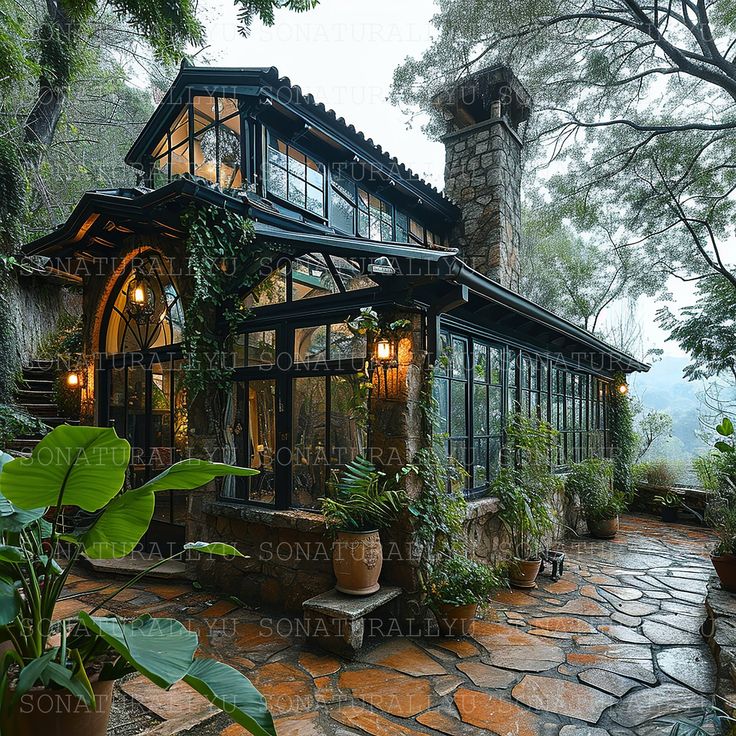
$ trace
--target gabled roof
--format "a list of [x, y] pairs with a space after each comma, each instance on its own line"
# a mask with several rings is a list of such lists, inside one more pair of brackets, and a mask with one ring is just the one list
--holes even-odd
[[202, 90], [206, 95], [225, 89], [227, 93], [254, 97], [275, 102], [303, 118], [309, 123], [357, 154], [367, 163], [390, 178], [396, 179], [426, 204], [451, 220], [458, 216], [458, 207], [434, 186], [424, 180], [366, 135], [309, 94], [304, 92], [287, 77], [280, 75], [276, 67], [190, 67], [182, 67], [167, 93], [127, 154], [125, 160], [130, 165], [141, 166], [150, 147], [162, 137], [179, 111], [178, 105], [187, 99], [190, 90]]

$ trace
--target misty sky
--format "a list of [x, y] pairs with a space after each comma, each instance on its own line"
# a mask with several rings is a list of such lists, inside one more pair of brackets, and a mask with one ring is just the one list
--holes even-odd
[[[434, 12], [434, 3], [430, 0], [323, 0], [316, 10], [300, 15], [283, 11], [278, 13], [276, 25], [271, 29], [255, 24], [249, 39], [238, 36], [235, 10], [230, 0], [208, 0], [205, 15], [210, 46], [204, 53], [207, 63], [230, 66], [276, 66], [283, 75], [342, 116], [421, 176], [440, 188], [443, 183], [444, 148], [441, 143], [430, 141], [421, 131], [421, 118], [410, 125], [409, 117], [387, 100], [394, 68], [408, 55], [415, 56], [428, 46], [433, 30], [430, 20]], [[657, 305], [653, 300], [642, 300], [639, 311], [646, 347], [662, 347], [668, 355], [683, 355], [676, 344], [664, 342], [665, 334], [653, 323]], [[676, 282], [671, 285], [679, 301], [689, 302], [691, 289]]]

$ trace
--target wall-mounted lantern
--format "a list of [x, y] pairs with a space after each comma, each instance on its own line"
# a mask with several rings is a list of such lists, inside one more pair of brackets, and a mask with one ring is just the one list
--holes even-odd
[[126, 292], [126, 300], [125, 307], [126, 311], [136, 322], [140, 323], [149, 320], [154, 313], [156, 308], [156, 296], [149, 276], [140, 270], [136, 270], [128, 284]]
[[628, 393], [629, 389], [628, 385], [624, 380], [617, 385], [616, 389], [618, 393], [624, 396]]
[[[391, 369], [398, 369], [398, 344], [397, 340], [386, 336], [378, 336], [375, 341], [374, 346], [374, 355], [371, 360], [370, 365], [372, 371], [379, 367], [382, 371], [383, 376], [382, 380], [384, 397], [388, 396], [388, 371]], [[379, 373], [379, 385], [381, 381], [381, 376]]]
[[73, 389], [79, 389], [83, 387], [85, 383], [85, 375], [83, 370], [71, 370], [66, 375], [65, 383], [68, 388]]

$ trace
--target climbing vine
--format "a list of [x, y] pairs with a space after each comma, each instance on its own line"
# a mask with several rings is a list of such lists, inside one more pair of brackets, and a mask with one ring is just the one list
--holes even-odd
[[254, 233], [252, 222], [234, 212], [221, 207], [193, 204], [182, 214], [182, 224], [186, 230], [186, 250], [193, 287], [186, 307], [183, 343], [185, 358], [185, 382], [190, 399], [207, 389], [224, 391], [228, 390], [233, 379], [234, 367], [232, 358], [234, 338], [249, 314], [241, 303], [240, 291], [256, 282], [258, 250], [253, 247]]
[[632, 401], [628, 393], [619, 391], [619, 387], [626, 385], [625, 375], [618, 373], [614, 377], [613, 388], [610, 399], [610, 424], [613, 466], [613, 477], [614, 487], [616, 491], [630, 498], [634, 490], [634, 484], [632, 474], [632, 468], [635, 458], [637, 440], [633, 424], [634, 411], [632, 405]]
[[[431, 365], [424, 373], [419, 403], [422, 419], [422, 432], [425, 445], [415, 453], [411, 466], [418, 476], [421, 485], [420, 494], [409, 504], [409, 511], [412, 516], [415, 537], [420, 546], [418, 571], [420, 583], [425, 589], [431, 567], [440, 558], [454, 552], [464, 553], [464, 536], [463, 523], [466, 517], [467, 503], [463, 492], [464, 482], [467, 474], [464, 468], [444, 451], [444, 436], [433, 433], [437, 423], [438, 404], [434, 394], [434, 369]], [[448, 361], [448, 355], [441, 355], [439, 361]]]

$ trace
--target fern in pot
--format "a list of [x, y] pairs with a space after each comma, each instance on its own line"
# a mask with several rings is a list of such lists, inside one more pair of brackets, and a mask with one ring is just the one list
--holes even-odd
[[[83, 554], [90, 558], [105, 559], [124, 557], [136, 547], [152, 520], [157, 491], [193, 490], [222, 475], [252, 475], [258, 471], [195, 459], [180, 461], [140, 487], [122, 491], [130, 458], [130, 445], [112, 429], [62, 425], [51, 432], [37, 445], [30, 458], [15, 458], [0, 452], [0, 643], [5, 645], [0, 657], [0, 732], [5, 736], [58, 735], [105, 736], [115, 680], [136, 670], [164, 690], [183, 680], [223, 710], [250, 733], [259, 736], [276, 736], [273, 721], [262, 696], [240, 672], [216, 660], [195, 656], [199, 638], [178, 620], [142, 615], [132, 620], [95, 615], [96, 611], [151, 570], [180, 554], [163, 559], [114, 590], [94, 610], [61, 620], [54, 619], [54, 610], [76, 561]], [[242, 556], [233, 546], [222, 543], [193, 542], [184, 549], [231, 558]], [[61, 510], [79, 509], [72, 526], [62, 522]]]
[[321, 502], [322, 510], [328, 530], [336, 536], [333, 545], [333, 567], [337, 581], [336, 590], [349, 595], [368, 595], [380, 589], [379, 580], [383, 562], [383, 556], [379, 530], [388, 527], [399, 515], [405, 504], [405, 495], [398, 485], [401, 477], [409, 471], [404, 469], [391, 480], [366, 458], [359, 456], [347, 465]]

